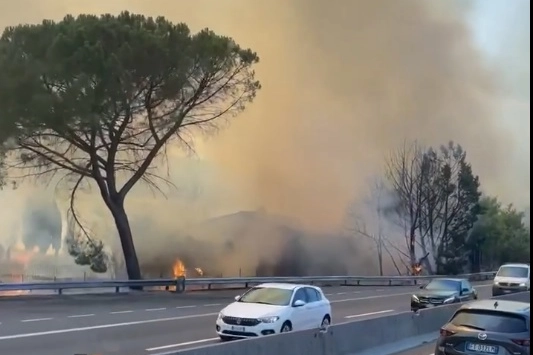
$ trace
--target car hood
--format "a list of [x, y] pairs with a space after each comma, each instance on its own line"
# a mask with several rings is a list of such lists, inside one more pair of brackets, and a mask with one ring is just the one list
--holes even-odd
[[236, 317], [243, 318], [259, 318], [279, 315], [287, 306], [280, 306], [252, 303], [238, 302], [234, 302], [229, 305], [222, 310], [221, 313], [226, 316]]
[[420, 290], [419, 292], [415, 293], [416, 296], [423, 297], [441, 298], [450, 297], [454, 296], [458, 294], [458, 292], [450, 290]]
[[516, 283], [525, 283], [529, 280], [526, 278], [507, 277], [496, 276], [494, 279], [494, 282]]

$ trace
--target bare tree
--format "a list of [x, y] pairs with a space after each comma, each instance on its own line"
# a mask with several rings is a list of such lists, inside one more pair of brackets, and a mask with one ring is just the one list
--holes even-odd
[[411, 144], [404, 142], [403, 146], [392, 153], [386, 162], [386, 179], [392, 192], [393, 202], [391, 206], [386, 209], [385, 214], [404, 230], [404, 235], [410, 264], [413, 265], [417, 262], [416, 252], [416, 248], [418, 241], [417, 234], [421, 221], [421, 212], [423, 199], [422, 188], [422, 163], [423, 149], [415, 142]]

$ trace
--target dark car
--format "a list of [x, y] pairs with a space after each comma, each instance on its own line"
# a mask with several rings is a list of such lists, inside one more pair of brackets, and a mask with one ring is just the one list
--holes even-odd
[[414, 311], [425, 308], [438, 306], [448, 304], [474, 300], [478, 297], [477, 292], [468, 280], [464, 279], [443, 278], [432, 279], [428, 284], [420, 287], [420, 291], [412, 295], [411, 300], [411, 309]]
[[530, 355], [530, 304], [525, 302], [498, 300], [482, 300], [466, 304], [459, 308], [448, 323], [441, 328], [439, 337], [436, 344], [434, 355], [453, 355], [476, 354], [488, 355], [492, 354], [503, 355]]

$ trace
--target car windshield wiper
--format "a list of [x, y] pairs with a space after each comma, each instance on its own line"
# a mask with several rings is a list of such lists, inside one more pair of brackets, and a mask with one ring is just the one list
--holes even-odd
[[485, 331], [485, 328], [480, 327], [468, 324], [459, 324], [458, 326], [469, 328], [482, 331]]
[[261, 304], [270, 305], [274, 305], [271, 303], [259, 301], [253, 303]]

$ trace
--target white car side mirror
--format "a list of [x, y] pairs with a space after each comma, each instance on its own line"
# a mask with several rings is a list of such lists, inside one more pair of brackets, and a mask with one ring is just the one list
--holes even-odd
[[238, 295], [234, 297], [235, 301], [239, 301], [241, 297], [241, 295]]
[[305, 305], [307, 303], [302, 300], [297, 300], [293, 303], [293, 307], [301, 307]]

